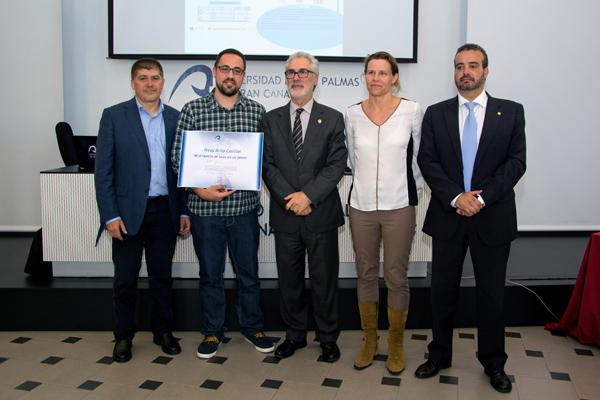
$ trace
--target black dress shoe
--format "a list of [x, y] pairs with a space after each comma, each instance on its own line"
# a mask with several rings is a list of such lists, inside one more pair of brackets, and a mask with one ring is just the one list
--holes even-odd
[[288, 339], [285, 339], [284, 342], [279, 345], [275, 351], [275, 357], [280, 359], [287, 358], [293, 355], [297, 349], [300, 349], [306, 347], [307, 343], [306, 341], [296, 341]]
[[129, 361], [132, 357], [132, 353], [131, 348], [132, 348], [132, 344], [131, 340], [127, 339], [121, 339], [116, 341], [113, 351], [113, 360], [121, 363]]
[[173, 355], [181, 353], [181, 348], [177, 340], [173, 336], [171, 332], [167, 332], [159, 336], [154, 335], [153, 343], [161, 346], [162, 351], [167, 354]]
[[340, 352], [339, 348], [335, 342], [327, 342], [320, 344], [322, 351], [321, 361], [328, 362], [332, 363], [340, 359]]
[[512, 384], [510, 380], [503, 370], [499, 370], [485, 373], [490, 376], [490, 383], [493, 388], [497, 391], [501, 393], [510, 393], [512, 389]]
[[433, 360], [428, 359], [425, 363], [421, 364], [415, 371], [415, 376], [420, 379], [424, 379], [432, 377], [438, 374], [441, 369], [449, 368], [451, 366], [450, 363], [440, 363], [439, 361]]

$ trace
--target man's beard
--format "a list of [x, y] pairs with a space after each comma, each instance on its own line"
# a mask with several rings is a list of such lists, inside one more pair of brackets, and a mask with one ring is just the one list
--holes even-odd
[[455, 82], [457, 88], [462, 91], [471, 91], [479, 88], [484, 84], [486, 79], [483, 75], [480, 80], [469, 80], [462, 82], [464, 81], [459, 80]]
[[226, 96], [231, 97], [236, 96], [239, 91], [240, 88], [235, 85], [229, 88], [225, 86], [225, 82], [228, 80], [226, 80], [221, 83], [217, 83], [217, 87], [222, 94]]

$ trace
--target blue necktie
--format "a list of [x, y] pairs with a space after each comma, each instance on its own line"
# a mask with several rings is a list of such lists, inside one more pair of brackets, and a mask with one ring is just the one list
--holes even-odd
[[465, 104], [469, 111], [464, 125], [462, 143], [462, 156], [463, 166], [464, 186], [465, 192], [471, 191], [471, 183], [474, 165], [477, 149], [477, 119], [476, 121], [474, 110], [477, 104], [473, 102], [469, 102]]

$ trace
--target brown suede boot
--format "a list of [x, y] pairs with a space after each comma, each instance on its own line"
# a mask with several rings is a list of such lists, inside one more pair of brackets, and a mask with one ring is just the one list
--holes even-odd
[[370, 366], [372, 363], [377, 351], [377, 342], [378, 338], [377, 333], [377, 329], [378, 315], [377, 311], [378, 307], [377, 303], [363, 303], [359, 302], [359, 308], [361, 320], [361, 326], [363, 330], [363, 341], [362, 346], [354, 361], [354, 368], [358, 370], [364, 369]]
[[401, 373], [404, 369], [404, 355], [403, 346], [404, 332], [408, 309], [400, 310], [388, 308], [389, 333], [388, 334], [388, 359], [387, 357], [386, 367], [390, 374], [397, 375]]

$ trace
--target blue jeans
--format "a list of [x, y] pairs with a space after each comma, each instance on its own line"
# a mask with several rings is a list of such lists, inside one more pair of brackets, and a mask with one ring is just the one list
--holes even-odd
[[258, 276], [258, 256], [259, 234], [258, 217], [256, 210], [246, 214], [232, 217], [191, 215], [191, 229], [195, 251], [200, 263], [199, 271], [200, 279], [199, 283], [202, 312], [202, 320], [201, 329], [203, 334], [216, 336], [222, 340], [224, 336], [224, 328], [226, 305], [223, 274], [224, 274], [226, 249], [228, 249], [230, 258], [237, 279], [237, 302], [236, 307], [241, 333], [247, 336], [263, 329], [263, 315], [260, 306], [260, 282]]

